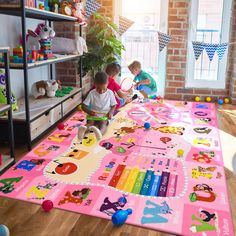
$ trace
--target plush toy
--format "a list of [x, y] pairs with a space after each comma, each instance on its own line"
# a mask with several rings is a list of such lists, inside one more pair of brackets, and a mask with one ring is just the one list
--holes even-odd
[[88, 51], [87, 47], [86, 42], [82, 37], [77, 36], [75, 39], [71, 39], [62, 37], [56, 37], [52, 39], [52, 51], [53, 53], [66, 54], [74, 54], [83, 55], [84, 51], [86, 54]]
[[83, 26], [87, 26], [87, 24], [85, 18], [85, 11], [83, 9], [83, 1], [81, 0], [73, 0], [73, 2], [72, 15], [78, 19], [78, 23]]
[[50, 27], [42, 23], [40, 24], [38, 24], [37, 28], [34, 30], [36, 31], [28, 30], [28, 33], [26, 37], [27, 39], [27, 49], [30, 50], [39, 50], [40, 46], [40, 40], [44, 40], [51, 39], [55, 37], [55, 31]]
[[55, 97], [57, 91], [59, 87], [59, 83], [55, 80], [51, 81], [46, 81], [42, 80], [37, 82], [32, 85], [31, 92], [34, 97], [34, 98], [39, 99], [44, 97], [48, 97], [50, 98]]
[[[5, 74], [3, 70], [0, 70], [0, 104], [7, 104], [6, 90], [5, 85], [6, 85], [5, 82]], [[17, 99], [14, 93], [11, 93], [11, 97], [12, 109], [13, 111], [18, 109], [17, 104]]]

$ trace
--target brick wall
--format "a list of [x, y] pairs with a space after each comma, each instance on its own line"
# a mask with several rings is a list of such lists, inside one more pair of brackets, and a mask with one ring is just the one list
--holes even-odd
[[[172, 99], [182, 99], [193, 100], [196, 95], [202, 96], [203, 100], [206, 96], [210, 96], [215, 99], [221, 96], [224, 97], [230, 97], [233, 103], [236, 103], [236, 60], [233, 55], [234, 55], [236, 48], [234, 47], [230, 47], [228, 58], [228, 64], [226, 76], [226, 89], [209, 89], [189, 88], [185, 88], [185, 81], [187, 58], [187, 42], [181, 41], [177, 38], [183, 38], [188, 39], [188, 29], [190, 2], [187, 0], [169, 0], [168, 19], [168, 33], [178, 39], [170, 42], [168, 46], [167, 63], [166, 87], [165, 92], [165, 98]], [[234, 9], [232, 17], [231, 28], [231, 35], [230, 40], [236, 42], [236, 0], [234, 0]]]
[[[65, 62], [56, 64], [55, 68], [56, 68], [57, 79], [61, 80], [62, 84], [66, 86], [73, 86], [80, 87], [80, 79], [78, 61], [67, 61], [69, 62]], [[70, 22], [55, 22], [54, 24], [54, 28], [58, 37], [63, 37], [70, 38], [74, 39], [77, 36], [79, 36], [79, 33], [80, 27], [78, 23]], [[97, 0], [98, 2], [102, 4], [102, 6], [99, 10], [99, 13], [112, 18], [113, 8], [113, 1], [111, 0]], [[83, 87], [83, 94], [86, 94], [87, 92], [91, 87], [92, 83], [91, 76], [85, 76], [82, 81]], [[83, 28], [83, 37], [85, 37], [86, 33], [86, 28]], [[93, 18], [89, 20], [93, 21]]]
[[[218, 98], [220, 96], [231, 97], [232, 102], [236, 104], [236, 60], [235, 56], [236, 50], [236, 45], [231, 45], [229, 49], [227, 70], [226, 89], [209, 89], [185, 88], [185, 82], [187, 55], [187, 41], [173, 40], [168, 45], [166, 76], [166, 81], [165, 98], [172, 99], [192, 100], [197, 94], [204, 98], [207, 96]], [[177, 38], [183, 38], [188, 39], [189, 5], [190, 4], [188, 0], [169, 0], [168, 19], [168, 34], [170, 34]], [[58, 75], [58, 78], [62, 80], [64, 84], [69, 85], [79, 86], [79, 76], [77, 63], [73, 62], [67, 62], [65, 63], [61, 63], [56, 66], [56, 70]], [[79, 32], [79, 26], [75, 23], [55, 23], [55, 28], [58, 36], [62, 36], [72, 38]], [[113, 17], [114, 0], [96, 0], [102, 4], [102, 8], [98, 12], [111, 18]], [[236, 42], [236, 0], [233, 0], [233, 11], [231, 23], [231, 30], [230, 41]], [[91, 80], [90, 81], [87, 77], [83, 83], [85, 87], [90, 87]]]
[[[228, 66], [227, 70], [228, 72], [229, 90], [229, 96], [233, 104], [236, 104], [236, 60], [235, 56], [236, 52], [236, 46], [235, 44], [231, 44], [233, 45], [230, 45], [228, 57]], [[236, 0], [233, 1], [232, 14], [231, 23], [230, 38], [230, 42], [236, 42]]]

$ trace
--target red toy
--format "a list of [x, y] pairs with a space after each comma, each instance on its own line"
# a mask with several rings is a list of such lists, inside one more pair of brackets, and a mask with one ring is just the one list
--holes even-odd
[[62, 130], [66, 127], [65, 126], [63, 123], [59, 123], [58, 122], [57, 127], [59, 130]]
[[45, 201], [44, 200], [42, 204], [42, 208], [45, 212], [49, 212], [53, 207], [53, 202], [50, 200], [46, 200]]
[[157, 96], [156, 99], [159, 101], [162, 99], [161, 96]]

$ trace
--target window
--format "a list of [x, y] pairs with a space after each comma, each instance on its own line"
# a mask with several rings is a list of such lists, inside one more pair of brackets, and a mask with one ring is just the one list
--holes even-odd
[[189, 31], [188, 44], [188, 53], [186, 79], [186, 87], [209, 88], [217, 88], [221, 89], [225, 88], [226, 69], [227, 63], [227, 56], [228, 50], [226, 50], [224, 57], [220, 62], [216, 54], [216, 52], [212, 61], [209, 60], [205, 50], [203, 52], [196, 62], [192, 46], [192, 41], [201, 41], [207, 43], [219, 43], [228, 42], [229, 40], [230, 19], [231, 13], [231, 6], [232, 0], [192, 0], [191, 3]]
[[149, 73], [156, 79], [158, 86], [158, 94], [162, 95], [164, 94], [165, 80], [165, 72], [166, 50], [159, 54], [158, 38], [157, 34], [158, 30], [162, 32], [167, 32], [168, 1], [154, 0], [146, 0], [145, 3], [141, 0], [117, 0], [120, 4], [121, 7], [120, 14], [125, 17], [135, 22], [122, 36], [122, 42], [126, 49], [122, 55], [122, 76], [121, 80], [126, 77], [132, 77], [127, 67], [130, 62], [134, 60], [139, 60], [142, 64], [142, 69]]

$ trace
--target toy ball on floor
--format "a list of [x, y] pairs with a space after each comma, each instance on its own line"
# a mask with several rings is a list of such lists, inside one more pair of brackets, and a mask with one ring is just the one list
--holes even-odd
[[132, 210], [133, 209], [129, 208], [126, 210], [119, 210], [112, 215], [112, 223], [117, 226], [121, 225], [125, 223], [128, 217], [128, 216], [132, 214]]
[[218, 99], [218, 104], [221, 105], [224, 103], [223, 99]]
[[53, 207], [53, 202], [50, 200], [46, 200], [45, 201], [44, 200], [42, 204], [42, 208], [45, 212], [49, 212]]
[[161, 100], [161, 96], [156, 96], [156, 100], [160, 101]]
[[62, 130], [66, 127], [65, 126], [63, 123], [59, 123], [58, 122], [57, 127], [59, 130]]
[[201, 100], [199, 96], [196, 96], [195, 99], [196, 102], [199, 102]]
[[205, 101], [207, 102], [211, 102], [211, 97], [206, 97]]
[[151, 126], [149, 122], [145, 122], [144, 125], [145, 130], [146, 129], [150, 129]]
[[228, 104], [230, 102], [229, 98], [225, 98], [224, 101], [225, 104]]
[[182, 157], [184, 154], [184, 150], [182, 149], [178, 149], [177, 151], [177, 155], [180, 157]]
[[10, 236], [10, 233], [8, 227], [2, 224], [0, 224], [0, 235], [3, 236]]

